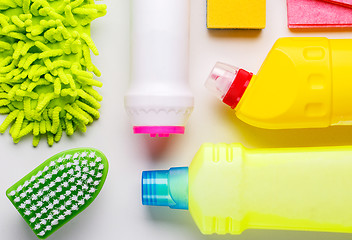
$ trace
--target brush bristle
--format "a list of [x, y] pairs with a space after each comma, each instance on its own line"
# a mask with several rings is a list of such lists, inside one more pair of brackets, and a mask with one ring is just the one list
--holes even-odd
[[85, 149], [83, 150], [65, 152], [55, 156], [44, 163], [14, 185], [7, 191], [7, 196], [38, 237], [43, 238], [47, 237], [75, 216], [90, 204], [98, 194], [105, 180], [108, 166], [105, 156], [97, 150]]

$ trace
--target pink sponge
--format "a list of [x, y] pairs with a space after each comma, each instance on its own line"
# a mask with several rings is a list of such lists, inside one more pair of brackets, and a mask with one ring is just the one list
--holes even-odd
[[[319, 0], [287, 0], [288, 18], [288, 28], [318, 28], [341, 27], [352, 27], [352, 9], [341, 5], [340, 4], [351, 4], [352, 7], [352, 0], [329, 0], [325, 1]], [[338, 2], [339, 4], [333, 4]]]

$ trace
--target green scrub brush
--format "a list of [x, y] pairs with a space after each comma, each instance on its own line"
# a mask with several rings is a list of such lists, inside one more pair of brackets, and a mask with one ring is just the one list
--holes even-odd
[[104, 154], [97, 150], [89, 148], [80, 148], [62, 152], [50, 158], [19, 181], [7, 190], [6, 195], [21, 215], [39, 238], [44, 239], [50, 235], [82, 211], [91, 204], [99, 193], [105, 181], [108, 170], [108, 163]]
[[90, 50], [97, 56], [99, 52], [90, 37], [90, 22], [95, 19], [106, 14], [106, 4], [95, 4], [94, 0], [0, 0], [0, 114], [9, 114], [0, 127], [0, 132], [4, 133], [9, 126], [11, 135], [16, 143], [27, 134], [34, 133], [33, 145], [37, 146], [42, 135], [46, 135], [49, 146], [61, 139], [62, 134], [64, 130], [70, 136], [78, 129], [85, 133], [87, 124], [99, 118], [99, 112], [101, 97], [93, 87], [101, 87], [102, 83], [93, 78], [93, 73], [97, 76], [102, 75], [91, 61]]

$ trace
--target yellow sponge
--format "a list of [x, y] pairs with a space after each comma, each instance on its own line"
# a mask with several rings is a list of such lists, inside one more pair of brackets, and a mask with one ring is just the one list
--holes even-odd
[[212, 29], [261, 29], [265, 28], [266, 20], [266, 0], [207, 0], [207, 28]]

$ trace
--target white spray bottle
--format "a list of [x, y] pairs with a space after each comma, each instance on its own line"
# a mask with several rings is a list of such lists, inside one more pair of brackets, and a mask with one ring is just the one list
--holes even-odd
[[134, 134], [149, 134], [153, 137], [157, 136], [166, 137], [172, 134], [183, 134], [186, 123], [193, 108], [193, 96], [188, 85], [189, 33], [189, 0], [132, 0], [132, 5], [131, 62], [131, 76], [132, 82], [128, 91], [125, 97], [125, 107], [133, 125]]

